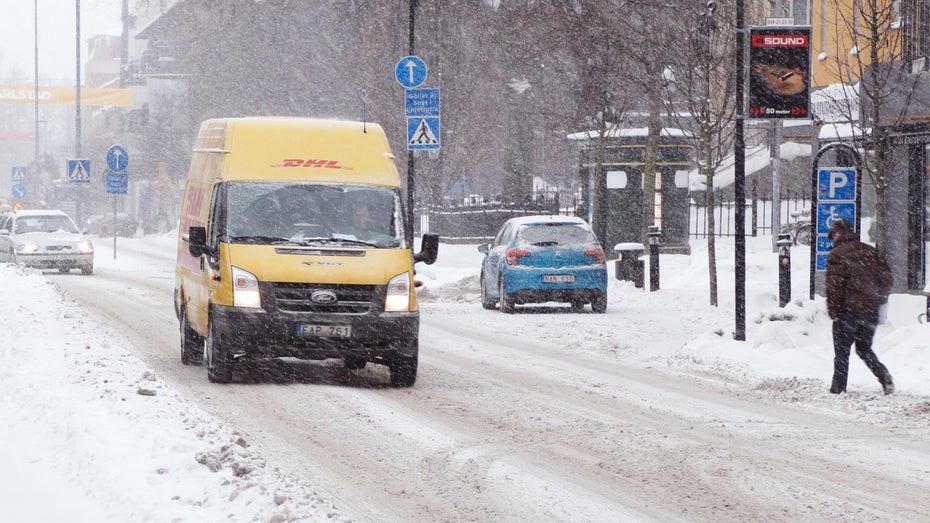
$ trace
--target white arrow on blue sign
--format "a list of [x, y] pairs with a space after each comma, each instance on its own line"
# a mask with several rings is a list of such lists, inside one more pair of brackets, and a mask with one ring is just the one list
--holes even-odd
[[423, 83], [427, 76], [427, 67], [424, 61], [416, 56], [411, 55], [403, 58], [399, 61], [395, 67], [395, 78], [402, 86], [409, 89], [417, 87]]
[[24, 199], [27, 193], [27, 189], [25, 185], [17, 183], [13, 185], [12, 190], [12, 194], [15, 199], [20, 200]]
[[114, 172], [121, 172], [125, 170], [128, 165], [128, 154], [124, 148], [118, 145], [113, 145], [107, 150], [106, 162], [109, 169]]

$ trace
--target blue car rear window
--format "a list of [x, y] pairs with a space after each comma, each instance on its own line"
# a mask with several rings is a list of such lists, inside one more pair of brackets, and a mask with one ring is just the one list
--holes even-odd
[[589, 230], [577, 225], [558, 224], [556, 225], [536, 225], [523, 227], [519, 232], [517, 236], [517, 244], [542, 246], [555, 245], [590, 244], [595, 243], [595, 239], [593, 235]]

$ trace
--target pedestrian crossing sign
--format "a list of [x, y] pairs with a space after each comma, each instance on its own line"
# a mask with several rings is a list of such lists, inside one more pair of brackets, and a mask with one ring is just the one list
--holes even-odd
[[407, 119], [407, 150], [437, 150], [441, 147], [440, 138], [440, 118], [436, 117], [413, 117]]
[[67, 161], [68, 165], [68, 179], [69, 183], [90, 183], [90, 159], [70, 159]]

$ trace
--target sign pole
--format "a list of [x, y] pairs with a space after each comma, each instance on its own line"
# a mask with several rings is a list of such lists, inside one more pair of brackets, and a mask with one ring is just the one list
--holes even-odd
[[117, 235], [116, 231], [117, 217], [117, 197], [114, 193], [113, 198], [113, 220], [111, 228], [111, 232], [113, 235], [113, 259], [116, 260], [117, 258]]
[[860, 229], [861, 221], [861, 200], [862, 160], [857, 150], [849, 144], [841, 143], [832, 143], [821, 148], [814, 156], [812, 160], [811, 189], [811, 229], [812, 233], [810, 255], [809, 298], [813, 301], [815, 297], [817, 265], [819, 222], [819, 205], [818, 184], [819, 160], [825, 153], [833, 149], [842, 149], [848, 152], [855, 162], [856, 175], [854, 223], [857, 233], [861, 233]]
[[[407, 194], [407, 214], [405, 222], [405, 236], [411, 242], [413, 242], [414, 216], [415, 181], [415, 159], [413, 150], [408, 150]], [[408, 55], [415, 56], [415, 27], [416, 9], [418, 5], [418, 0], [409, 0], [409, 16]]]

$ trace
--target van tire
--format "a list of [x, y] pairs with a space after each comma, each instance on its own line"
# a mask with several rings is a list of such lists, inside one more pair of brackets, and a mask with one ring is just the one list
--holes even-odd
[[364, 358], [356, 356], [345, 356], [344, 359], [344, 368], [351, 370], [357, 370], [362, 369], [366, 366], [367, 362]]
[[215, 333], [215, 329], [212, 320], [208, 327], [208, 332], [204, 346], [204, 358], [207, 368], [207, 373], [209, 381], [215, 383], [229, 383], [232, 379], [232, 372], [229, 359], [225, 349]]
[[418, 340], [412, 341], [413, 351], [412, 356], [395, 356], [388, 364], [390, 372], [390, 380], [392, 387], [401, 388], [411, 387], [415, 384], [418, 370]]
[[182, 309], [180, 316], [180, 340], [181, 362], [185, 365], [202, 365], [204, 357], [204, 340], [190, 325], [186, 315], [186, 310]]
[[81, 266], [80, 268], [82, 275], [89, 275], [93, 274], [94, 267], [92, 263], [87, 265]]

